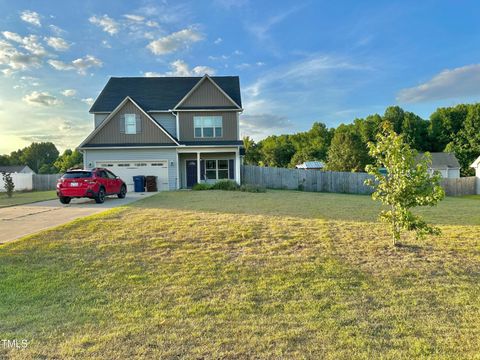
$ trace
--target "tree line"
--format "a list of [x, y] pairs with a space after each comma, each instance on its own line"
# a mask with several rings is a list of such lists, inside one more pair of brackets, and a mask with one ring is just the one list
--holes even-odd
[[384, 121], [390, 123], [397, 134], [402, 134], [405, 141], [410, 147], [420, 152], [451, 152], [455, 154], [461, 165], [461, 172], [463, 176], [473, 175], [473, 170], [469, 166], [480, 154], [480, 103], [474, 104], [461, 104], [456, 106], [439, 108], [426, 120], [412, 112], [406, 111], [398, 106], [389, 106], [383, 115], [376, 114], [370, 115], [365, 118], [358, 118], [349, 124], [342, 124], [335, 128], [328, 128], [324, 123], [315, 122], [310, 130], [289, 135], [272, 135], [256, 143], [249, 136], [243, 139], [246, 152], [244, 160], [246, 164], [275, 167], [292, 167], [305, 161], [319, 160], [325, 162], [327, 170], [336, 171], [345, 171], [364, 172], [367, 164], [371, 164], [373, 160], [368, 151], [368, 142], [375, 142], [375, 137]]
[[61, 154], [52, 142], [35, 142], [24, 148], [12, 152], [8, 155], [0, 155], [0, 165], [27, 165], [34, 171], [39, 174], [49, 174], [63, 172], [70, 168], [83, 166], [83, 155], [76, 150], [67, 149]]

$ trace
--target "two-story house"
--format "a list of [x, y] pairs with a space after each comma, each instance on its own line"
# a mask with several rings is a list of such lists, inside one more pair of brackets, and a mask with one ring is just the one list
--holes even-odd
[[83, 154], [85, 168], [103, 167], [109, 169], [125, 181], [130, 190], [133, 189], [133, 175], [156, 175], [159, 190], [172, 190], [182, 188], [190, 188], [197, 182], [215, 182], [221, 179], [232, 179], [240, 184], [240, 153], [242, 146], [239, 135], [239, 114], [242, 110], [239, 78], [234, 76], [211, 76], [206, 75], [202, 77], [137, 77], [111, 78], [92, 106], [90, 111], [94, 116], [94, 131], [80, 144], [79, 149]]

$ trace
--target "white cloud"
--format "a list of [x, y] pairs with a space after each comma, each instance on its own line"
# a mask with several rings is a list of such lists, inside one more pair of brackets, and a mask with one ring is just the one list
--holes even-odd
[[145, 19], [145, 17], [139, 15], [131, 14], [124, 14], [126, 15], [122, 15], [127, 19], [136, 22], [143, 22]]
[[76, 95], [77, 91], [74, 89], [66, 89], [61, 92], [62, 94], [63, 95], [67, 97], [71, 97]]
[[469, 96], [480, 95], [480, 89], [479, 85], [480, 81], [480, 64], [474, 64], [452, 69], [448, 69], [441, 72], [428, 81], [417, 86], [400, 90], [397, 96], [397, 101], [404, 103], [414, 103], [445, 99], [458, 98]]
[[63, 38], [57, 37], [47, 37], [43, 39], [46, 41], [47, 45], [58, 51], [64, 51], [68, 50], [70, 46]]
[[42, 60], [38, 55], [24, 53], [16, 49], [13, 45], [6, 41], [0, 40], [0, 65], [2, 73], [6, 76], [10, 75], [16, 71], [30, 70], [41, 66]]
[[66, 33], [66, 31], [55, 25], [50, 24], [49, 27], [52, 33], [58, 36], [61, 36]]
[[74, 60], [70, 63], [66, 63], [62, 61], [58, 60], [48, 60], [48, 62], [51, 66], [57, 70], [61, 71], [76, 70], [80, 75], [85, 75], [88, 69], [94, 67], [100, 68], [99, 67], [103, 66], [103, 62], [99, 59], [91, 55], [87, 55], [83, 58], [79, 58]]
[[102, 46], [106, 48], [110, 48], [112, 47], [107, 40], [102, 40]]
[[222, 43], [223, 39], [220, 37], [218, 37], [214, 42], [214, 44], [218, 44]]
[[40, 17], [40, 15], [36, 12], [28, 10], [26, 10], [22, 12], [20, 16], [21, 20], [36, 26], [39, 27], [41, 26]]
[[34, 91], [31, 93], [26, 95], [21, 99], [24, 101], [29, 104], [37, 106], [39, 105], [44, 106], [55, 106], [61, 104], [61, 103], [55, 96], [51, 95], [47, 92], [42, 92]]
[[196, 30], [192, 28], [188, 28], [179, 31], [168, 35], [158, 39], [149, 43], [147, 47], [150, 51], [156, 55], [162, 55], [174, 52], [182, 49], [187, 48], [193, 43], [203, 40], [203, 35]]
[[111, 35], [118, 33], [119, 29], [119, 25], [116, 21], [105, 14], [101, 17], [93, 16], [89, 18], [90, 23], [91, 23], [98, 26], [102, 28], [102, 30], [110, 34]]
[[4, 37], [8, 40], [21, 44], [21, 47], [33, 54], [38, 56], [42, 56], [46, 55], [46, 51], [40, 41], [40, 38], [36, 35], [29, 35], [25, 37], [13, 32], [7, 31], [3, 31], [2, 33]]
[[150, 20], [145, 23], [148, 27], [159, 27], [159, 24], [157, 22]]
[[81, 101], [90, 106], [94, 103], [95, 100], [94, 99], [90, 97], [91, 98], [85, 98], [81, 99]]
[[173, 70], [163, 73], [155, 72], [146, 72], [143, 74], [147, 77], [151, 77], [174, 76], [202, 76], [205, 74], [214, 75], [216, 71], [212, 68], [207, 66], [195, 66], [192, 70], [187, 63], [182, 60], [177, 60], [169, 64]]

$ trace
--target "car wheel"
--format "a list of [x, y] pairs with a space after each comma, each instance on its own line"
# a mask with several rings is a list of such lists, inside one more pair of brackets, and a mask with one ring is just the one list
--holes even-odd
[[120, 192], [120, 193], [117, 194], [118, 198], [122, 199], [125, 198], [126, 194], [126, 189], [125, 185], [122, 185]]
[[95, 197], [95, 202], [101, 204], [99, 203], [104, 203], [105, 199], [105, 190], [102, 188], [101, 188], [98, 193], [96, 199]]
[[69, 204], [71, 200], [71, 198], [69, 197], [60, 197], [59, 199], [62, 204]]

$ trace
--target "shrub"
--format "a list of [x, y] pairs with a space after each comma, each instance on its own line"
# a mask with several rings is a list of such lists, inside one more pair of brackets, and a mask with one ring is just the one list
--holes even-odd
[[223, 190], [234, 191], [239, 189], [239, 185], [234, 181], [230, 180], [220, 180], [211, 186], [211, 189], [218, 190]]
[[204, 183], [198, 183], [194, 185], [193, 184], [192, 190], [200, 191], [204, 190], [208, 190], [212, 189], [212, 185]]
[[258, 193], [262, 193], [266, 192], [266, 188], [263, 187], [258, 185], [246, 184], [244, 184], [240, 186], [239, 190], [243, 192]]
[[4, 172], [2, 172], [2, 176], [4, 184], [4, 187], [7, 195], [10, 199], [12, 197], [15, 186], [12, 178], [10, 173]]

